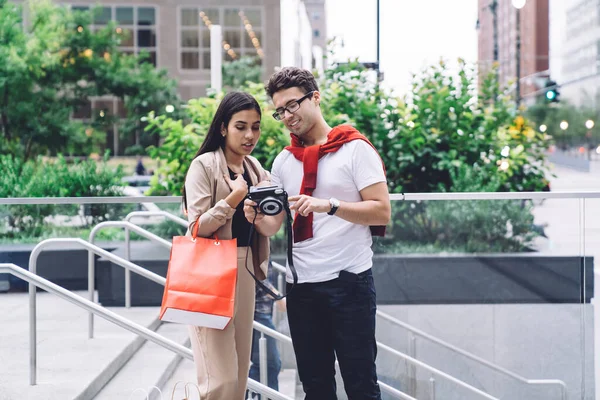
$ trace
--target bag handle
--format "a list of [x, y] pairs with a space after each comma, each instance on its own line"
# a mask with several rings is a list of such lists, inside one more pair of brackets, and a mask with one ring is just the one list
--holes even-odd
[[156, 386], [152, 386], [149, 391], [146, 391], [146, 390], [142, 388], [138, 388], [136, 389], [130, 394], [129, 399], [131, 399], [133, 395], [137, 392], [141, 390], [145, 395], [145, 400], [149, 400], [150, 398], [150, 393], [152, 393], [152, 390], [156, 389], [159, 392], [161, 400], [163, 399], [163, 394], [161, 390], [157, 387]]
[[[194, 224], [192, 230], [192, 242], [196, 242], [198, 236], [199, 222], [199, 217]], [[216, 233], [213, 235], [215, 240], [214, 244], [218, 246], [219, 244], [220, 246], [220, 241], [217, 234]]]
[[189, 396], [188, 386], [191, 385], [194, 387], [196, 387], [199, 397], [198, 399], [201, 400], [202, 397], [200, 391], [199, 387], [195, 384], [190, 382], [178, 381], [175, 385], [172, 392], [171, 399], [171, 400], [175, 400], [174, 396], [177, 386], [181, 383], [185, 383], [184, 390], [184, 399], [182, 400], [191, 400]]

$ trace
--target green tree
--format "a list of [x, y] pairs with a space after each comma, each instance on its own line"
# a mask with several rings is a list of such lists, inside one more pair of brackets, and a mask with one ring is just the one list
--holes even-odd
[[234, 60], [223, 63], [222, 73], [223, 81], [223, 86], [228, 89], [238, 89], [244, 87], [247, 82], [256, 83], [260, 83], [263, 70], [261, 66], [260, 61], [257, 57], [244, 56]]
[[[146, 55], [134, 56], [120, 53], [118, 47], [127, 33], [116, 30], [112, 23], [94, 33], [89, 27], [92, 20], [92, 12], [71, 12], [69, 8], [53, 4], [47, 0], [36, 0], [27, 3], [29, 22], [25, 27], [21, 17], [22, 11], [20, 6], [0, 0], [0, 130], [2, 137], [0, 148], [16, 150], [22, 157], [31, 158], [38, 154], [54, 154], [66, 151], [88, 154], [98, 144], [94, 142], [94, 128], [102, 130], [115, 121], [122, 124], [120, 131], [125, 135], [134, 135], [144, 131], [140, 118], [152, 110], [163, 112], [166, 104], [179, 105], [174, 81], [167, 79], [165, 71], [159, 71], [145, 61]], [[70, 118], [74, 111], [85, 104], [90, 96], [99, 96], [112, 95], [124, 100], [127, 116], [122, 121], [113, 116], [99, 113], [95, 117], [90, 127]]]

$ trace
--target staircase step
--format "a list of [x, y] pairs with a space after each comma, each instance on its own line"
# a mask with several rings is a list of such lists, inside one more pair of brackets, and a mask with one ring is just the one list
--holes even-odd
[[[154, 385], [160, 389], [172, 375], [181, 359], [178, 355], [152, 342], [147, 341], [131, 359], [118, 372], [93, 400], [129, 399], [133, 400], [146, 398], [142, 391], [138, 390], [134, 395], [133, 392], [138, 388], [148, 392]], [[189, 347], [189, 340], [187, 332], [187, 327], [179, 324], [163, 323], [157, 330], [158, 334], [185, 346]], [[160, 399], [158, 391], [153, 390], [150, 397]], [[163, 398], [170, 398], [165, 395]]]
[[[127, 360], [136, 350], [136, 335], [99, 317], [95, 317], [95, 339], [88, 339], [88, 312], [49, 293], [41, 292], [37, 294], [38, 343], [37, 385], [31, 387], [29, 380], [28, 295], [24, 293], [12, 293], [0, 294], [0, 312], [3, 316], [2, 335], [0, 342], [0, 400], [91, 400], [97, 392]], [[144, 308], [108, 308], [112, 311], [143, 326], [153, 329], [157, 326], [158, 307], [146, 307]], [[86, 298], [88, 292], [75, 292]]]

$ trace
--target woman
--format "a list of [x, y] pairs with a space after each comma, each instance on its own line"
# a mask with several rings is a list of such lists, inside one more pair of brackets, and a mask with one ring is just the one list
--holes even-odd
[[199, 223], [198, 236], [211, 237], [216, 234], [220, 239], [236, 238], [238, 246], [238, 269], [234, 316], [224, 330], [199, 327], [189, 327], [200, 389], [204, 400], [244, 400], [250, 364], [253, 319], [255, 300], [255, 287], [253, 279], [246, 269], [246, 255], [248, 251], [248, 267], [260, 279], [265, 279], [269, 257], [269, 243], [267, 238], [257, 232], [249, 239], [251, 225], [244, 214], [243, 205], [249, 186], [255, 186], [268, 179], [268, 175], [256, 159], [250, 156], [260, 137], [261, 110], [256, 100], [248, 93], [234, 92], [226, 95], [219, 105], [202, 146], [194, 158], [187, 173], [183, 195], [184, 205], [188, 214], [189, 227], [187, 235], [190, 235], [195, 224]]

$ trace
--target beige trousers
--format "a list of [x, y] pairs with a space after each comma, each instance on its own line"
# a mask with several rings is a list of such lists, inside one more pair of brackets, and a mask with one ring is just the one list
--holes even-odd
[[236, 293], [234, 308], [234, 317], [223, 330], [201, 327], [189, 327], [191, 341], [197, 373], [198, 384], [203, 400], [244, 400], [250, 365], [255, 298], [255, 282], [245, 267], [246, 253], [248, 249], [248, 268], [253, 272], [252, 257], [252, 251], [247, 247], [238, 247], [238, 267]]

